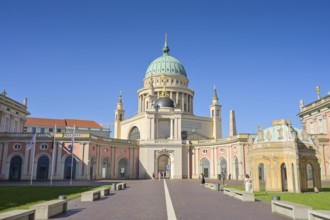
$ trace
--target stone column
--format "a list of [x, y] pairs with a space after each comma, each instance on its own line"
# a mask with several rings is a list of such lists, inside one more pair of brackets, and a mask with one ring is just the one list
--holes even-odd
[[195, 160], [195, 149], [193, 146], [191, 150], [192, 154], [191, 152], [192, 156], [191, 155], [192, 158], [192, 176], [194, 177], [196, 175]]
[[181, 107], [182, 111], [186, 111], [184, 110], [185, 98], [185, 93], [182, 93], [182, 106]]
[[8, 143], [9, 142], [5, 141], [3, 146], [4, 148], [3, 154], [2, 167], [2, 172], [5, 177], [5, 179], [8, 179], [10, 170], [9, 172], [10, 161], [6, 161], [8, 160]]
[[130, 174], [129, 178], [132, 178], [134, 174], [133, 171], [134, 173], [134, 168], [133, 163], [134, 165], [133, 160], [133, 151], [132, 147], [129, 147], [129, 165], [130, 163], [129, 170], [130, 168], [129, 174]]
[[151, 119], [151, 139], [154, 140], [155, 138], [155, 120], [154, 115]]
[[245, 157], [244, 153], [244, 149], [242, 149], [246, 146], [242, 145], [237, 146], [238, 148], [238, 152], [237, 156], [238, 160], [239, 173], [238, 178], [240, 180], [244, 180], [244, 155]]
[[210, 172], [211, 170], [210, 175], [211, 179], [215, 174], [214, 165], [214, 149], [212, 146], [211, 151], [211, 160], [210, 163], [211, 161], [210, 167], [211, 169]]
[[199, 167], [199, 148], [196, 148], [195, 153], [195, 159], [196, 157], [195, 162], [195, 167], [196, 177], [198, 178], [200, 174]]
[[0, 132], [2, 132], [2, 128], [3, 126], [2, 121], [3, 111], [0, 110]]
[[174, 118], [173, 123], [174, 123], [173, 128], [174, 126], [174, 139], [177, 139], [177, 135], [178, 137], [177, 132], [177, 118]]
[[[3, 141], [2, 150], [1, 148], [2, 153], [1, 162], [0, 160], [1, 164], [1, 167], [0, 176], [4, 176], [4, 180], [6, 177], [6, 164], [7, 160], [8, 148], [8, 143], [6, 140], [4, 143]], [[26, 160], [25, 163], [27, 163]]]
[[193, 96], [191, 96], [191, 112], [193, 115], [194, 110], [193, 112], [194, 108], [193, 101]]
[[140, 108], [141, 104], [140, 102], [142, 102], [140, 100], [140, 96], [138, 96], [138, 113], [142, 112], [141, 111], [140, 109], [142, 108]]
[[156, 120], [156, 138], [154, 139], [158, 139], [159, 135], [158, 137], [158, 132], [159, 126], [158, 128], [159, 122], [157, 117]]
[[177, 121], [177, 132], [178, 138], [176, 139], [181, 139], [181, 118], [178, 118]]
[[176, 92], [176, 104], [179, 104], [179, 92]]
[[191, 178], [190, 171], [190, 146], [188, 146], [187, 149], [187, 160], [188, 164], [187, 169], [188, 167], [187, 172], [188, 170], [187, 179], [191, 179], [190, 176]]
[[151, 118], [147, 117], [147, 122], [148, 120], [147, 126], [148, 124], [147, 129], [147, 133], [148, 131], [147, 135], [148, 133], [147, 138], [148, 139], [150, 140], [151, 138]]
[[112, 166], [111, 165], [112, 169], [112, 175], [110, 175], [114, 178], [118, 177], [117, 176], [116, 169], [116, 154], [115, 156], [116, 152], [116, 147], [113, 146], [112, 145], [111, 150], [112, 154], [111, 152], [112, 162], [111, 160]]
[[173, 119], [170, 119], [170, 139], [173, 140]]
[[328, 131], [329, 128], [330, 129], [329, 127], [328, 129], [327, 123], [327, 121], [326, 114], [323, 114], [322, 117], [323, 131], [324, 134], [330, 133]]
[[145, 110], [145, 101], [143, 93], [142, 95], [142, 101], [141, 99], [142, 103], [142, 111], [140, 112], [144, 112]]

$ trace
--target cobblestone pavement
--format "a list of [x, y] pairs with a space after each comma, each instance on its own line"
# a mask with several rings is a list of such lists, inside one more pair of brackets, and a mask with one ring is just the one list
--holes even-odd
[[[63, 220], [100, 219], [113, 219], [117, 220], [128, 219], [158, 220], [167, 219], [167, 215], [164, 191], [164, 184], [163, 180], [138, 180], [134, 181], [127, 181], [129, 188], [121, 191], [117, 191], [101, 200], [92, 202], [80, 202], [80, 198], [68, 202], [68, 212], [51, 219]], [[269, 202], [243, 202], [232, 198], [222, 193], [206, 189], [202, 186], [198, 180], [166, 180], [166, 181], [177, 219], [179, 220], [192, 219], [216, 219], [220, 220], [239, 219], [252, 220], [261, 219], [274, 220], [289, 219], [284, 217], [271, 213], [271, 206]]]

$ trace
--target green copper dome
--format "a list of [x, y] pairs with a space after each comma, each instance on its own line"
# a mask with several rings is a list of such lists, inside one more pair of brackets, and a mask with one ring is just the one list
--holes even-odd
[[166, 75], [171, 75], [182, 76], [187, 77], [185, 69], [179, 60], [169, 55], [170, 50], [167, 43], [167, 36], [165, 36], [165, 42], [163, 50], [163, 55], [154, 60], [149, 66], [146, 72], [145, 78], [152, 76], [165, 74]]

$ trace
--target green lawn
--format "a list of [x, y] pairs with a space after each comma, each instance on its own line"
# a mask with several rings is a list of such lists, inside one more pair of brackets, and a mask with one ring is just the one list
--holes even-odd
[[27, 209], [33, 204], [54, 199], [58, 199], [59, 195], [67, 195], [68, 199], [72, 199], [76, 198], [80, 196], [81, 192], [87, 191], [101, 187], [99, 186], [0, 186], [0, 212], [2, 212], [17, 209]]
[[[280, 196], [280, 199], [286, 201], [302, 204], [309, 206], [316, 210], [330, 210], [330, 187], [322, 187], [322, 192], [318, 193], [308, 192], [310, 193], [290, 193], [280, 192], [276, 193], [260, 192], [255, 192], [255, 198], [258, 199], [267, 201], [271, 201], [273, 195], [274, 196]], [[228, 188], [234, 188], [240, 190], [244, 190], [244, 186], [228, 186]]]

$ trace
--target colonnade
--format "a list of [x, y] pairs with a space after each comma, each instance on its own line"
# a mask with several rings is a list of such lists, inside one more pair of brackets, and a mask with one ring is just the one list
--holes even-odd
[[[181, 111], [186, 112], [193, 113], [193, 95], [184, 92], [166, 91], [169, 93], [169, 97], [177, 104], [179, 104], [179, 109], [180, 107]], [[143, 94], [139, 94], [138, 101], [138, 113], [144, 112], [148, 107], [148, 103], [147, 105], [146, 100], [147, 93], [141, 93]], [[160, 97], [161, 91], [156, 91], [155, 94], [157, 97], [158, 98]]]

